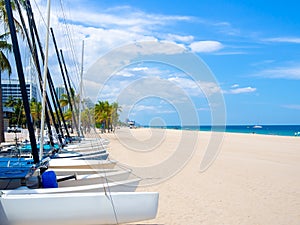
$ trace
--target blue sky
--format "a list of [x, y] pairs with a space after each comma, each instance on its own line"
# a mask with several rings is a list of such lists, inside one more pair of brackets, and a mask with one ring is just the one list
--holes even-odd
[[[226, 108], [226, 124], [300, 124], [300, 17], [299, 12], [300, 4], [297, 0], [277, 1], [204, 0], [198, 1], [145, 1], [131, 0], [117, 1], [91, 0], [87, 1], [67, 0], [62, 7], [57, 3], [52, 3], [52, 14], [51, 23], [57, 35], [58, 42], [65, 51], [70, 70], [78, 73], [78, 68], [74, 69], [73, 59], [80, 64], [81, 40], [85, 39], [85, 53], [84, 74], [85, 94], [94, 101], [101, 100], [116, 101], [121, 99], [123, 111], [121, 119], [129, 118], [145, 125], [153, 123], [172, 125], [180, 124], [187, 113], [177, 108], [186, 106], [176, 104], [174, 99], [184, 95], [191, 101], [191, 105], [197, 114], [198, 124], [210, 124], [213, 105], [207, 97], [214, 91], [223, 96]], [[176, 67], [156, 62], [129, 63], [110, 74], [109, 79], [102, 81], [99, 77], [105, 68], [98, 67], [99, 75], [90, 72], [97, 62], [117, 48], [144, 41], [171, 43], [201, 58], [210, 69], [216, 80], [216, 83], [203, 83], [197, 86], [200, 82]], [[138, 86], [134, 91], [145, 90], [135, 102], [124, 101], [124, 92], [130, 99], [133, 89]], [[54, 59], [54, 51], [50, 49], [50, 62], [53, 72], [58, 70]], [[45, 1], [38, 1], [41, 13], [45, 12]], [[79, 84], [77, 75], [72, 77], [74, 83]], [[68, 43], [72, 38], [73, 50]], [[152, 85], [155, 78], [158, 84]], [[38, 21], [43, 28], [42, 19]], [[149, 93], [145, 89], [152, 89]], [[194, 123], [193, 119], [187, 123]]]

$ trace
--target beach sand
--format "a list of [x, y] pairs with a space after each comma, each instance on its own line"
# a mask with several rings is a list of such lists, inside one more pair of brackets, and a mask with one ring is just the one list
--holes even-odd
[[[205, 132], [155, 129], [140, 128], [136, 129], [122, 128], [117, 130], [115, 134], [103, 134], [102, 137], [110, 139], [110, 157], [130, 167], [135, 167], [142, 177], [147, 178], [146, 186], [139, 187], [137, 191], [156, 191], [160, 193], [159, 210], [156, 219], [139, 223], [140, 224], [192, 224], [218, 225], [223, 224], [234, 225], [238, 224], [245, 225], [254, 225], [258, 224], [267, 225], [300, 225], [300, 138], [249, 134], [224, 133], [218, 156], [211, 166], [206, 171], [200, 172], [200, 163], [205, 152], [209, 150], [207, 146], [211, 141], [211, 132]], [[166, 163], [176, 174], [162, 181], [172, 173], [159, 165]], [[188, 159], [185, 165], [181, 158]], [[145, 173], [141, 172], [145, 166]], [[185, 146], [180, 146], [182, 142]]]
[[[136, 191], [154, 191], [160, 194], [158, 215], [154, 220], [141, 222], [136, 224], [161, 224], [218, 225], [222, 224], [227, 225], [300, 225], [300, 137], [290, 137], [250, 134], [225, 133], [220, 144], [220, 151], [212, 165], [205, 171], [200, 172], [200, 164], [205, 152], [213, 150], [209, 144], [216, 144], [211, 132], [205, 132], [141, 128], [137, 129], [122, 128], [113, 133], [106, 133], [101, 136], [110, 140], [110, 158], [118, 160], [120, 165], [133, 168], [133, 172], [145, 179]], [[6, 140], [13, 142], [16, 134], [6, 133]], [[20, 141], [28, 137], [27, 132], [17, 135]]]

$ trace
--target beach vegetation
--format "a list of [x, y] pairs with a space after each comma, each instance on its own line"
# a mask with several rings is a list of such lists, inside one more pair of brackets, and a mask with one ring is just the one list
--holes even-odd
[[96, 127], [101, 129], [102, 132], [113, 132], [115, 129], [119, 120], [119, 112], [121, 112], [121, 108], [116, 101], [110, 104], [108, 101], [98, 101], [95, 105], [94, 111], [94, 115]]

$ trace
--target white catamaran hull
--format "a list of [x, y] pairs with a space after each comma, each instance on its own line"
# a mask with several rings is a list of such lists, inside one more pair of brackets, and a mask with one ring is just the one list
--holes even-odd
[[[71, 179], [64, 181], [58, 183], [59, 187], [66, 187], [93, 184], [97, 184], [111, 182], [121, 181], [125, 181], [129, 178], [130, 172], [129, 170], [123, 170], [125, 171], [120, 171], [104, 173], [100, 173], [79, 175], [75, 173], [76, 175], [76, 179]], [[64, 176], [57, 176], [57, 179], [60, 179], [66, 177]], [[70, 172], [69, 175], [71, 174]]]
[[[104, 173], [115, 172], [120, 170], [113, 168], [111, 169], [52, 169], [56, 174], [58, 176], [67, 176], [75, 173], [79, 175], [93, 174], [100, 173], [98, 174]], [[132, 170], [127, 170], [130, 171]]]
[[45, 188], [31, 189], [24, 186], [22, 186], [18, 188], [10, 190], [0, 190], [0, 194], [2, 191], [2, 193], [10, 195], [18, 195], [41, 194], [46, 194], [69, 193], [73, 193], [96, 192], [103, 192], [107, 191], [114, 192], [134, 192], [138, 186], [141, 179], [137, 178], [132, 179], [105, 183], [95, 183], [83, 185], [80, 184], [81, 182], [76, 183], [76, 181], [72, 183], [75, 186], [63, 186], [65, 185], [60, 186], [60, 182], [58, 188]]
[[108, 147], [106, 146], [98, 146], [94, 147], [88, 146], [86, 147], [79, 147], [73, 148], [65, 147], [64, 149], [66, 150], [80, 152], [82, 153], [83, 152], [95, 151], [108, 150]]
[[79, 160], [73, 159], [63, 159], [65, 160], [57, 159], [51, 159], [49, 163], [49, 168], [54, 169], [92, 169], [90, 168], [97, 169], [113, 169], [116, 163], [115, 161], [101, 160], [91, 160], [77, 159]]
[[152, 219], [156, 217], [158, 206], [158, 193], [146, 192], [148, 193], [137, 192], [133, 193], [74, 193], [52, 194], [32, 194], [18, 195], [0, 194], [0, 224], [11, 224], [15, 225], [22, 224], [53, 224], [57, 225], [62, 224], [80, 224], [84, 225], [99, 224], [111, 224], [128, 223]]

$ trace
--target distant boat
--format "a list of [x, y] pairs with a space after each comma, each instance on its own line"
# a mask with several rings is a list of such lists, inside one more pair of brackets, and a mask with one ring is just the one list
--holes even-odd
[[263, 127], [259, 125], [256, 125], [252, 127], [255, 129], [261, 129]]

